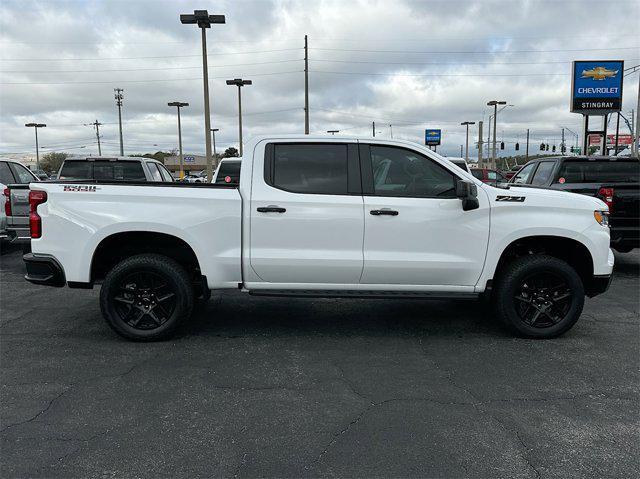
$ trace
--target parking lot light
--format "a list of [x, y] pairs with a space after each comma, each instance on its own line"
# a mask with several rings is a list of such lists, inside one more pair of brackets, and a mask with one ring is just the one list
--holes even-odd
[[168, 105], [169, 106], [177, 107], [178, 129], [179, 151], [179, 178], [182, 179], [184, 178], [183, 157], [183, 153], [181, 135], [181, 122], [180, 109], [183, 107], [189, 106], [189, 103], [176, 101], [174, 102], [169, 102]]
[[242, 113], [241, 92], [241, 88], [246, 85], [252, 85], [252, 80], [235, 79], [227, 80], [225, 84], [232, 86], [237, 86], [238, 90], [238, 101], [239, 123], [239, 156], [242, 157], [243, 155], [243, 149], [242, 126]]
[[36, 153], [36, 168], [38, 171], [40, 170], [39, 159], [38, 133], [38, 131], [37, 133], [38, 128], [43, 128], [47, 126], [46, 124], [36, 123], [28, 123], [24, 125], [26, 126], [24, 127], [33, 127], [35, 131]]

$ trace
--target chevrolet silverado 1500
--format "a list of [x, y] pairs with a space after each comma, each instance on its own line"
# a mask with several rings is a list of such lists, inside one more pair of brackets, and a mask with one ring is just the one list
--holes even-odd
[[584, 298], [604, 292], [610, 283], [614, 258], [609, 246], [607, 205], [598, 199], [559, 191], [512, 187], [507, 190], [487, 185], [425, 147], [407, 141], [282, 135], [256, 138], [245, 147], [239, 185], [81, 181], [30, 184], [32, 253], [24, 255], [29, 282], [86, 289], [101, 283], [100, 306], [107, 323], [119, 334], [133, 340], [152, 340], [167, 337], [191, 315], [195, 300], [219, 289], [240, 289], [254, 295], [395, 298], [475, 298], [481, 295], [490, 296], [498, 318], [516, 334], [536, 338], [556, 337], [572, 327], [581, 314]]

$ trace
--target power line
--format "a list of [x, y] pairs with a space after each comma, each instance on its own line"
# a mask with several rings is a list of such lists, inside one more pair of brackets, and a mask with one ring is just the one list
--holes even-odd
[[[202, 77], [193, 77], [191, 78], [159, 79], [137, 80], [130, 80], [88, 81], [73, 81], [51, 82], [0, 82], [3, 85], [53, 85], [76, 84], [102, 84], [125, 83], [148, 83], [163, 82], [186, 81], [199, 81], [203, 79]], [[266, 76], [296, 73], [302, 73], [302, 70], [297, 70], [293, 71], [276, 72], [264, 73], [256, 73], [250, 75], [254, 76]], [[228, 76], [220, 76], [218, 77], [210, 77], [210, 79], [224, 79]]]
[[[570, 64], [573, 60], [546, 61], [538, 62], [534, 61], [514, 62], [453, 62], [449, 61], [437, 62], [392, 62], [370, 61], [345, 60], [317, 59], [313, 58], [312, 62], [342, 63], [355, 64], [367, 64], [390, 65], [421, 65], [425, 66], [432, 65], [448, 65], [452, 66], [467, 65], [527, 65], [550, 64]], [[627, 61], [639, 61], [640, 58], [636, 59], [627, 59]]]
[[[172, 58], [181, 58], [194, 57], [198, 58], [203, 55], [182, 55], [149, 56], [131, 57], [105, 57], [83, 58], [59, 58], [55, 59], [47, 58], [25, 59], [12, 59], [0, 58], [0, 61], [20, 61], [31, 62], [42, 61], [46, 62], [55, 61], [100, 61], [123, 60], [155, 59]], [[285, 49], [263, 50], [254, 51], [236, 52], [220, 52], [210, 53], [206, 56], [218, 56], [229, 55], [248, 54], [271, 53], [289, 51], [299, 51], [303, 48], [289, 48]]]
[[632, 50], [636, 50], [640, 48], [638, 45], [633, 47], [604, 48], [586, 49], [564, 49], [542, 50], [537, 50], [533, 49], [529, 50], [505, 50], [495, 51], [491, 50], [459, 51], [421, 51], [399, 50], [379, 50], [357, 49], [323, 48], [312, 47], [311, 50], [328, 51], [355, 52], [378, 53], [422, 54], [501, 54], [524, 53], [548, 53], [571, 52], [607, 51]]
[[398, 73], [361, 72], [342, 72], [318, 70], [310, 70], [311, 73], [317, 73], [347, 75], [365, 75], [388, 76], [428, 77], [512, 77], [535, 76], [569, 76], [570, 73], [501, 73], [496, 74], [488, 73], [476, 73], [454, 74], [448, 74], [432, 73], [428, 74]]

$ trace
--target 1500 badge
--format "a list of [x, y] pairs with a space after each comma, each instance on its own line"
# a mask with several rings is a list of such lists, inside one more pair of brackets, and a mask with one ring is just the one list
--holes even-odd
[[97, 186], [93, 185], [64, 185], [63, 190], [65, 192], [69, 191], [70, 192], [94, 192], [98, 190], [99, 189]]

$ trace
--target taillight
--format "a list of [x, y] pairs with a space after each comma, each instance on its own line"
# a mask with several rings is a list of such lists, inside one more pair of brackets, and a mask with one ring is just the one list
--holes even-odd
[[47, 201], [47, 195], [46, 191], [32, 190], [29, 193], [29, 201], [30, 207], [29, 222], [31, 238], [40, 238], [42, 234], [41, 218], [37, 212], [37, 206]]
[[613, 209], [614, 199], [614, 188], [608, 187], [601, 187], [598, 192], [598, 196], [606, 203], [609, 208], [609, 212], [611, 213]]
[[10, 192], [9, 188], [5, 188], [3, 191], [3, 195], [5, 196], [5, 202], [4, 206], [5, 210], [5, 215], [8, 216], [12, 216], [11, 200], [10, 196]]

